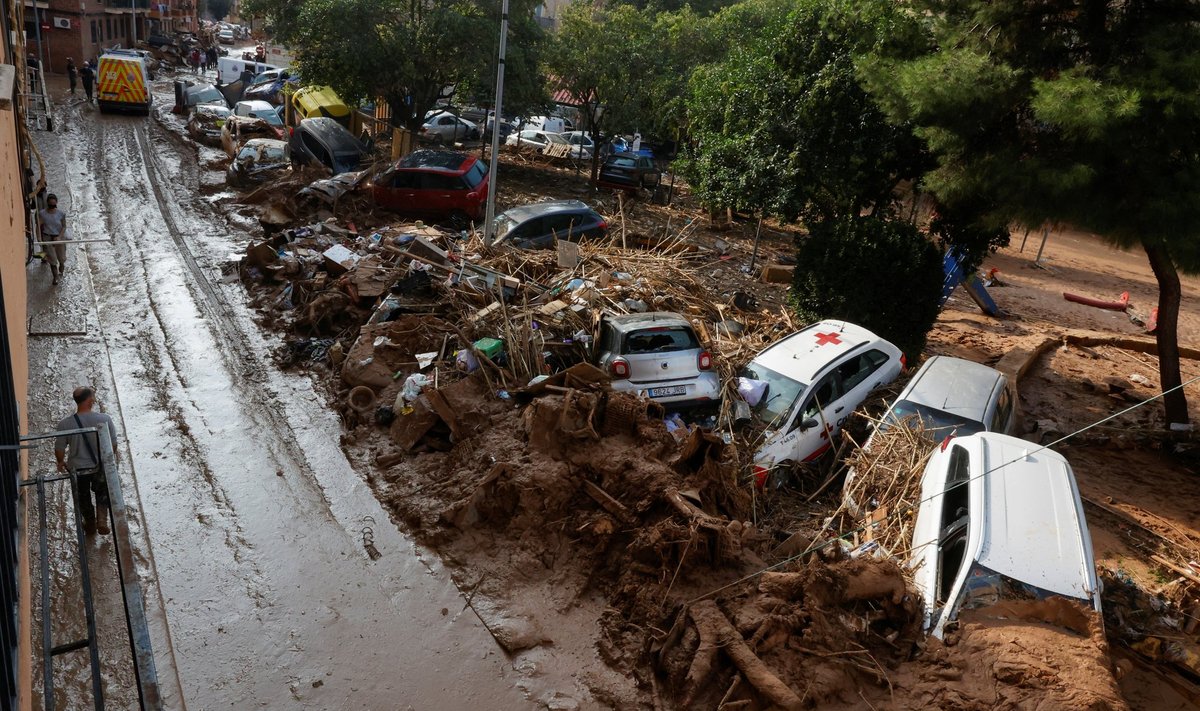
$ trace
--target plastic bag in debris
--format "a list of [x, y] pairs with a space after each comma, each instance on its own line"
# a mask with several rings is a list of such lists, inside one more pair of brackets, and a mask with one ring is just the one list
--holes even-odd
[[631, 299], [625, 299], [623, 303], [631, 312], [636, 312], [643, 313], [649, 311], [649, 305], [643, 300], [629, 298]]
[[757, 406], [765, 393], [768, 383], [764, 381], [756, 380], [744, 377], [738, 377], [737, 393], [752, 407]]
[[687, 424], [682, 419], [678, 413], [674, 413], [663, 421], [668, 432], [677, 440], [681, 441], [689, 432]]
[[479, 362], [475, 355], [470, 350], [459, 350], [456, 355], [456, 368], [463, 372], [469, 373], [473, 372], [479, 368]]
[[420, 396], [423, 389], [431, 383], [430, 379], [422, 373], [416, 373], [407, 377], [403, 385], [401, 393], [401, 398], [407, 403], [414, 401]]

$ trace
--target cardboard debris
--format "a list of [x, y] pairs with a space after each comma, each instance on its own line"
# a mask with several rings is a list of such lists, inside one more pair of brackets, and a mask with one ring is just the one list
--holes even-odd
[[338, 244], [327, 249], [322, 254], [326, 261], [326, 268], [329, 273], [336, 275], [343, 274], [356, 266], [359, 260], [359, 255], [342, 245]]

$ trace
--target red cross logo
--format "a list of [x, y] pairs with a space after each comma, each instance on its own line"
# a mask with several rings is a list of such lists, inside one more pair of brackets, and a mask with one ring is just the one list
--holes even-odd
[[835, 333], [818, 333], [816, 336], [818, 346], [822, 346], [828, 344], [840, 345], [842, 342], [840, 339], [839, 334]]

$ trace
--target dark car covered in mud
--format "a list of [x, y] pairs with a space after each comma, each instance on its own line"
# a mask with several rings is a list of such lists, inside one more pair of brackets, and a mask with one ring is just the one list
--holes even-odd
[[291, 132], [290, 145], [293, 158], [297, 163], [323, 165], [335, 175], [358, 170], [368, 149], [352, 134], [334, 119], [325, 117], [303, 119]]
[[250, 187], [269, 181], [281, 178], [291, 170], [291, 162], [287, 143], [280, 140], [256, 138], [248, 141], [239, 151], [227, 170], [227, 183], [233, 186]]

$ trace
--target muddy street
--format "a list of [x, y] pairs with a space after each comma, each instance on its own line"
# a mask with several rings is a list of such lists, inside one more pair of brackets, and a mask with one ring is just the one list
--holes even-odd
[[[58, 132], [37, 137], [50, 184], [68, 213], [74, 238], [113, 240], [72, 249], [63, 284], [51, 286], [49, 269], [36, 259], [30, 267], [31, 428], [50, 431], [69, 410], [71, 389], [91, 383], [121, 431], [122, 471], [163, 692], [172, 708], [529, 708], [510, 663], [440, 567], [398, 532], [340, 450], [341, 423], [319, 402], [308, 379], [279, 373], [268, 354], [276, 343], [251, 321], [240, 286], [223, 281], [221, 267], [246, 241], [200, 193], [196, 154], [152, 118], [101, 115], [91, 106], [64, 98], [57, 108]], [[97, 582], [96, 600], [106, 691], [111, 707], [130, 708], [136, 701], [117, 583]], [[51, 558], [55, 641], [83, 633], [82, 610], [73, 586], [76, 566], [66, 545], [66, 491], [51, 494]], [[86, 653], [56, 661], [58, 708], [81, 708], [89, 702]], [[98, 538], [88, 552], [93, 580], [114, 578], [110, 543]], [[36, 472], [54, 467], [49, 447], [42, 447], [30, 461]], [[381, 555], [374, 561], [364, 545], [364, 531]]]

